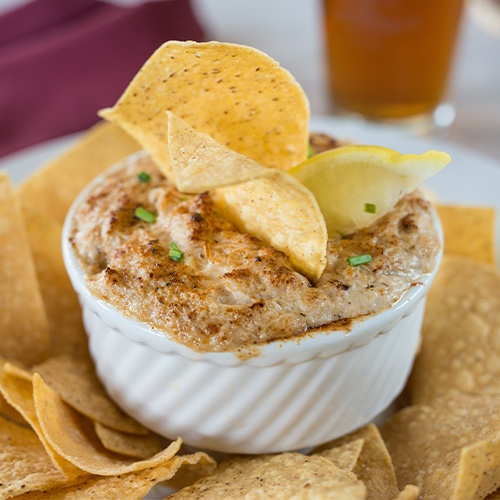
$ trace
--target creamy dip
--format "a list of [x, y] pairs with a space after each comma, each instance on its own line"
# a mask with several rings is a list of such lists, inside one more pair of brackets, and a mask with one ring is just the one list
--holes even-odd
[[[181, 193], [164, 177], [146, 155], [111, 171], [77, 208], [70, 242], [85, 272], [89, 290], [95, 296], [112, 304], [126, 315], [139, 320], [197, 351], [241, 351], [279, 339], [300, 337], [326, 325], [390, 308], [424, 274], [431, 271], [440, 248], [429, 203], [416, 192], [400, 200], [395, 209], [368, 228], [347, 237], [329, 239], [327, 251], [328, 264], [316, 287], [293, 269], [287, 256], [247, 234], [242, 234], [217, 213], [209, 193], [191, 196]], [[346, 258], [369, 253], [373, 258], [368, 264], [350, 266]], [[138, 206], [154, 215], [156, 220], [148, 222], [135, 216]], [[170, 256], [172, 241], [182, 253], [175, 252]]]

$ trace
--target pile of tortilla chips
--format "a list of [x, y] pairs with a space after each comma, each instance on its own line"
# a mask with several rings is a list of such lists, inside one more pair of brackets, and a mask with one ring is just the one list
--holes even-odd
[[[107, 396], [97, 378], [90, 360], [81, 323], [78, 302], [65, 273], [60, 252], [60, 223], [40, 208], [36, 218], [43, 224], [31, 223], [30, 204], [42, 206], [49, 200], [45, 195], [32, 198], [29, 193], [39, 184], [33, 177], [15, 193], [4, 172], [0, 177], [0, 229], [2, 233], [0, 306], [2, 311], [0, 333], [0, 498], [39, 498], [41, 492], [52, 498], [67, 498], [72, 495], [82, 498], [143, 498], [155, 484], [175, 478], [177, 486], [214, 470], [216, 461], [204, 453], [185, 454], [180, 452], [182, 439], [171, 442], [151, 432], [122, 412]], [[82, 158], [78, 150], [84, 142], [67, 154], [68, 159]], [[99, 142], [100, 130], [92, 132], [84, 141]], [[55, 162], [47, 168], [48, 173], [58, 168]]]
[[[98, 173], [141, 147], [137, 134], [152, 122], [145, 113], [138, 124], [131, 123], [124, 129], [134, 132], [135, 140], [115, 124], [100, 124], [89, 131], [76, 145], [14, 189], [5, 173], [0, 175], [0, 499], [143, 498], [157, 483], [178, 490], [171, 498], [311, 498], [407, 500], [416, 498], [457, 499], [499, 498], [500, 473], [500, 272], [494, 262], [493, 209], [475, 207], [439, 206], [445, 233], [445, 259], [428, 298], [421, 347], [400, 409], [379, 426], [373, 424], [305, 453], [292, 452], [255, 456], [227, 456], [217, 465], [213, 458], [203, 452], [183, 453], [181, 437], [172, 442], [158, 436], [123, 413], [108, 397], [98, 379], [88, 353], [78, 301], [65, 272], [60, 249], [61, 227], [68, 207], [80, 189]], [[159, 53], [160, 66], [147, 65], [114, 108], [102, 114], [128, 121], [135, 92], [158, 74], [163, 91], [172, 96], [171, 114], [162, 126], [151, 125], [158, 134], [152, 145], [157, 160], [189, 193], [215, 188], [219, 206], [243, 229], [255, 216], [242, 213], [235, 199], [280, 192], [280, 186], [298, 193], [301, 187], [286, 185], [277, 170], [288, 169], [283, 159], [292, 153], [296, 163], [306, 154], [307, 112], [302, 95], [286, 73], [259, 53], [250, 51], [230, 72], [225, 66], [238, 49], [220, 44], [207, 45], [211, 64], [201, 62], [195, 46], [188, 44], [186, 67], [181, 44], [173, 43]], [[201, 148], [216, 156], [227, 168], [228, 176], [220, 175], [220, 168], [193, 183], [191, 158]], [[278, 217], [291, 209], [285, 195], [261, 201]], [[304, 242], [296, 234], [282, 244], [292, 256], [309, 255]], [[270, 136], [275, 147], [260, 157], [254, 140]], [[314, 279], [321, 267], [308, 268], [298, 257], [294, 264]], [[199, 104], [199, 84], [213, 97], [209, 106]], [[204, 111], [196, 124], [188, 100]], [[291, 109], [304, 111], [296, 119], [287, 116]], [[256, 117], [243, 126], [243, 116]], [[202, 168], [204, 174], [212, 167], [211, 163]], [[155, 111], [154, 102], [144, 113]], [[244, 79], [250, 67], [252, 78]], [[151, 140], [151, 132], [141, 139]], [[320, 255], [311, 258], [321, 263]]]

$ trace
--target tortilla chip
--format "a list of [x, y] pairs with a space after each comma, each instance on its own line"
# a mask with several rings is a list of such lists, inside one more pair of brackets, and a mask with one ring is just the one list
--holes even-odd
[[[181, 467], [177, 470], [175, 475], [171, 478], [163, 482], [162, 486], [171, 490], [179, 490], [191, 485], [200, 479], [214, 473], [217, 468], [217, 464], [213, 457], [203, 454], [205, 457], [198, 462], [192, 464], [188, 462], [183, 463]], [[178, 456], [190, 455], [187, 453], [183, 453], [182, 446]], [[198, 455], [199, 452], [195, 454]]]
[[64, 153], [39, 169], [23, 183], [19, 186], [18, 191], [23, 210], [28, 210], [49, 215], [53, 220], [63, 223], [67, 212], [71, 204], [79, 192], [95, 177], [113, 164], [140, 149], [139, 145], [118, 126], [103, 122], [89, 129], [78, 142]]
[[38, 281], [43, 292], [42, 297], [47, 315], [51, 341], [51, 354], [55, 355], [64, 353], [82, 357], [88, 356], [87, 346], [88, 340], [83, 327], [80, 304], [66, 272], [62, 257], [61, 242], [62, 224], [43, 213], [25, 208], [24, 213], [30, 243], [33, 254]]
[[33, 385], [31, 381], [7, 372], [3, 367], [0, 367], [0, 391], [7, 402], [21, 414], [26, 422], [32, 427], [39, 439], [41, 444], [45, 448], [45, 452], [55, 466], [63, 476], [70, 479], [81, 475], [81, 471], [61, 456], [57, 452], [47, 440], [41, 428], [36, 414], [33, 397]]
[[492, 266], [461, 257], [445, 256], [428, 297], [422, 333], [422, 345], [407, 386], [412, 403], [428, 404], [451, 391], [467, 394], [491, 393], [497, 395], [500, 391], [500, 272]]
[[493, 440], [476, 443], [467, 447], [462, 450], [460, 458], [458, 483], [455, 492], [455, 498], [483, 498], [494, 489], [498, 486], [498, 481], [500, 474], [498, 470], [500, 463], [500, 439], [498, 438]]
[[257, 178], [240, 184], [214, 189], [213, 194], [214, 202], [221, 214], [242, 232], [247, 232], [287, 255], [294, 268], [314, 283], [318, 281], [326, 265], [326, 248], [328, 237], [325, 222], [315, 199], [311, 192], [288, 174], [277, 170], [265, 177]]
[[169, 148], [171, 152], [171, 165], [174, 178], [179, 190], [191, 193], [199, 193], [209, 189], [215, 189], [215, 203], [222, 215], [235, 225], [241, 231], [253, 235], [289, 256], [293, 266], [312, 281], [317, 282], [326, 264], [326, 250], [327, 238], [325, 222], [314, 197], [308, 190], [292, 177], [280, 171], [263, 167], [252, 160], [230, 150], [219, 144], [206, 134], [199, 133], [173, 114], [168, 112], [169, 122]]
[[201, 43], [169, 41], [156, 50], [134, 78], [114, 107], [102, 110], [100, 116], [121, 126], [144, 147], [160, 167], [168, 174], [170, 166], [167, 144], [167, 111], [171, 111], [179, 116], [195, 129], [208, 134], [221, 144], [256, 161], [262, 165], [286, 170], [307, 158], [308, 140], [309, 104], [303, 91], [290, 73], [267, 55], [253, 48], [228, 43], [212, 42]]
[[217, 142], [208, 135], [197, 131], [171, 112], [167, 112], [168, 120], [168, 146], [173, 177], [178, 190], [187, 193], [200, 193], [217, 187], [230, 185], [265, 175], [272, 170], [262, 166], [245, 156], [230, 150]]
[[184, 499], [240, 498], [244, 494], [247, 499], [264, 498], [268, 499], [277, 498], [314, 498], [342, 500], [364, 499], [366, 491], [364, 485], [351, 473], [340, 469], [327, 459], [319, 456], [308, 456], [292, 452], [275, 455], [266, 455], [228, 458], [222, 462], [214, 474], [201, 479], [192, 485], [183, 489], [169, 497], [173, 500]]
[[108, 396], [95, 373], [94, 366], [88, 358], [80, 359], [66, 355], [51, 358], [33, 369], [40, 374], [46, 384], [54, 391], [68, 404], [80, 413], [95, 421], [99, 422], [113, 429], [125, 432], [139, 434], [149, 434], [148, 430], [136, 421], [124, 413]]
[[315, 450], [315, 453], [322, 452], [336, 448], [343, 445], [361, 440], [363, 444], [361, 451], [355, 464], [352, 471], [357, 477], [363, 481], [367, 488], [368, 497], [373, 500], [382, 500], [394, 498], [398, 495], [399, 489], [391, 459], [384, 442], [377, 427], [372, 423], [358, 430], [329, 443], [323, 445]]
[[9, 421], [25, 427], [27, 427], [27, 423], [20, 413], [11, 405], [7, 402], [0, 389], [0, 417], [4, 418]]
[[463, 256], [486, 263], [495, 264], [496, 260], [495, 235], [495, 209], [490, 207], [486, 207], [455, 205], [437, 205], [436, 207], [443, 227], [444, 235], [444, 250], [445, 254], [457, 255]]
[[[20, 412], [15, 409], [5, 398], [2, 394], [1, 386], [0, 388], [0, 412], [1, 414], [3, 409], [3, 415], [10, 420], [26, 427], [29, 427], [30, 425]], [[1, 377], [4, 372], [8, 376], [12, 375], [12, 376], [26, 380], [30, 384], [26, 386], [31, 387], [32, 376], [31, 372], [18, 365], [6, 361], [2, 363], [3, 368], [0, 367], [0, 387], [2, 384]], [[2, 400], [10, 409], [10, 411], [2, 405]], [[29, 401], [32, 401], [32, 395], [28, 394]], [[14, 400], [13, 404], [16, 404]]]
[[[8, 498], [34, 490], [46, 490], [65, 483], [67, 479], [53, 464], [37, 436], [32, 430], [8, 421], [0, 416], [0, 498]], [[37, 491], [36, 498], [40, 498], [41, 492]]]
[[0, 171], [0, 251], [0, 356], [22, 362], [29, 365], [40, 361], [46, 357], [50, 343], [47, 318], [37, 280], [33, 258], [19, 202], [12, 189], [8, 175]]
[[[29, 427], [29, 425], [24, 418], [5, 398], [0, 388], [0, 416], [1, 416], [11, 422], [13, 422], [22, 426]], [[10, 364], [4, 358], [0, 357], [0, 375], [5, 369], [6, 364]]]
[[11, 422], [15, 423], [22, 426], [25, 426], [24, 418], [9, 404], [1, 392], [0, 393], [0, 416]]
[[333, 462], [338, 467], [344, 470], [351, 472], [353, 471], [357, 463], [364, 444], [364, 439], [352, 439], [354, 440], [336, 446], [329, 443], [321, 446], [314, 450], [312, 454], [322, 456]]
[[32, 381], [32, 372], [28, 369], [18, 364], [14, 364], [6, 360], [3, 364], [3, 369], [6, 373], [25, 380], [31, 383]]
[[47, 440], [60, 455], [80, 469], [89, 473], [107, 476], [124, 474], [158, 466], [166, 463], [174, 457], [182, 444], [181, 438], [172, 442], [167, 448], [147, 459], [137, 461], [111, 452], [103, 447], [94, 432], [90, 421], [79, 415], [68, 405], [45, 383], [39, 374], [35, 373], [33, 377], [33, 391], [36, 413], [43, 433]]
[[463, 395], [459, 398], [453, 399], [444, 398], [435, 401], [432, 406], [416, 405], [404, 408], [392, 417], [381, 427], [381, 431], [394, 464], [399, 485], [412, 483], [420, 487], [421, 498], [479, 499], [496, 489], [500, 480], [500, 430], [499, 419], [500, 401], [497, 395], [487, 395], [473, 396]]
[[97, 435], [103, 446], [108, 450], [127, 456], [138, 458], [148, 458], [160, 452], [169, 444], [168, 440], [152, 432], [145, 434], [130, 434], [110, 428], [98, 422], [94, 422], [94, 427]]
[[[197, 453], [190, 455], [175, 457], [170, 461], [162, 465], [119, 476], [110, 476], [106, 477], [90, 476], [78, 483], [70, 486], [53, 489], [49, 492], [51, 500], [63, 500], [83, 498], [89, 499], [110, 500], [122, 499], [131, 500], [141, 500], [148, 494], [155, 485], [169, 479], [177, 474], [178, 470], [185, 465], [202, 466], [210, 460], [208, 456], [203, 453]], [[25, 500], [38, 499], [39, 492], [34, 492], [18, 498]]]

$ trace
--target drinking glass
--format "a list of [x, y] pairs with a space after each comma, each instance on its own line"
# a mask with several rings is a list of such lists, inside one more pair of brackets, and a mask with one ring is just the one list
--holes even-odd
[[323, 0], [329, 82], [329, 88], [336, 111], [357, 113], [368, 119], [412, 125], [425, 130], [437, 127], [448, 127], [454, 119], [454, 108], [445, 100], [464, 0]]

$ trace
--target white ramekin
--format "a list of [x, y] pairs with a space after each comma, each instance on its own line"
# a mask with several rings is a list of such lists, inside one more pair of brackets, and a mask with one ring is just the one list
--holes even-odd
[[[198, 353], [139, 322], [126, 317], [111, 305], [92, 296], [86, 287], [84, 275], [68, 241], [75, 209], [98, 181], [99, 177], [81, 193], [68, 213], [63, 231], [63, 256], [69, 276], [81, 302], [84, 323], [89, 339], [89, 347], [98, 375], [110, 396], [125, 411], [146, 426], [169, 438], [182, 437], [186, 444], [197, 448], [229, 453], [268, 453], [312, 447], [347, 433], [369, 422], [391, 404], [401, 391], [409, 375], [418, 347], [426, 295], [437, 270], [441, 256], [437, 260], [434, 271], [424, 276], [392, 307], [377, 314], [355, 320], [348, 331], [335, 330], [318, 333], [300, 340], [278, 341], [264, 346], [259, 356], [244, 361], [231, 353]], [[436, 215], [436, 226], [442, 238], [440, 225]]]

